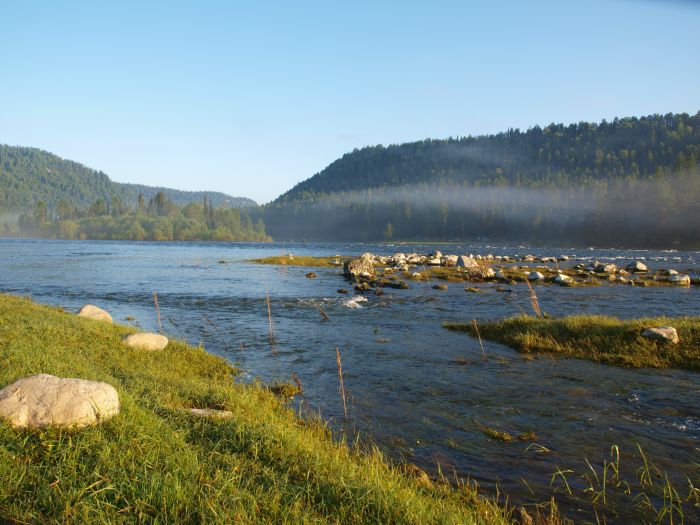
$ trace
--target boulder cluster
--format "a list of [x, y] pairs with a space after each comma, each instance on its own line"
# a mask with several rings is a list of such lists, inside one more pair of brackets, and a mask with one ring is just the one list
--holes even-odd
[[[24, 428], [60, 427], [67, 428], [79, 428], [107, 421], [119, 413], [120, 409], [119, 394], [113, 386], [106, 383], [81, 378], [62, 378], [47, 374], [37, 374], [22, 378], [0, 390], [0, 416], [15, 427]], [[168, 337], [153, 333], [134, 333], [123, 338], [123, 343], [130, 348], [149, 351], [161, 351], [169, 344]], [[112, 317], [108, 312], [96, 306], [88, 304], [79, 309], [78, 316], [102, 322], [113, 323]], [[209, 414], [192, 412], [196, 415], [204, 416]]]

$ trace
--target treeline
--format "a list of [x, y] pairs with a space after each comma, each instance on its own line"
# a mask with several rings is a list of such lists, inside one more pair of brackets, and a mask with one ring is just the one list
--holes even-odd
[[99, 199], [109, 201], [115, 197], [130, 206], [136, 206], [138, 195], [143, 194], [147, 200], [153, 198], [160, 192], [165, 192], [174, 203], [182, 206], [192, 203], [201, 203], [205, 196], [214, 207], [246, 207], [257, 206], [251, 199], [230, 196], [219, 192], [193, 192], [131, 184], [113, 182], [105, 173], [88, 168], [79, 163], [63, 159], [45, 151], [33, 148], [0, 145], [0, 214], [30, 212], [41, 200], [50, 212], [57, 212], [58, 205], [63, 199], [70, 202], [81, 208], [86, 209]]
[[272, 240], [266, 235], [263, 221], [259, 217], [255, 223], [245, 210], [222, 207], [215, 208], [205, 196], [202, 202], [179, 206], [171, 201], [164, 192], [160, 192], [148, 201], [140, 193], [135, 207], [128, 206], [117, 197], [107, 201], [101, 198], [92, 203], [87, 209], [81, 209], [65, 199], [60, 200], [54, 212], [50, 211], [43, 201], [39, 201], [31, 213], [20, 215], [18, 221], [19, 233], [23, 235], [62, 239], [137, 240], [172, 241], [206, 240], [221, 241], [267, 241]]
[[552, 125], [523, 132], [513, 130], [495, 135], [442, 140], [430, 140], [388, 147], [376, 146], [349, 153], [312, 178], [300, 184], [258, 212], [264, 218], [267, 230], [276, 240], [366, 241], [387, 240], [464, 240], [477, 239], [616, 246], [657, 247], [700, 247], [700, 218], [696, 204], [700, 196], [700, 113], [617, 119], [611, 122]]

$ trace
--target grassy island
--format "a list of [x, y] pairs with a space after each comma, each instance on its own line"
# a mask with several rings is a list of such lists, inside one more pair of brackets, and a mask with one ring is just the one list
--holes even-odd
[[[421, 475], [405, 474], [412, 469], [390, 466], [378, 452], [361, 452], [334, 441], [322, 423], [301, 419], [264, 386], [236, 384], [232, 378], [236, 371], [224, 360], [181, 342], [171, 342], [162, 353], [128, 349], [120, 340], [131, 328], [85, 319], [17, 297], [0, 295], [0, 388], [26, 375], [41, 373], [103, 381], [113, 385], [120, 393], [121, 413], [105, 423], [79, 430], [19, 430], [0, 420], [0, 521], [15, 523], [113, 523], [132, 522], [175, 523], [507, 523], [505, 511], [480, 496], [470, 487], [454, 488]], [[196, 418], [184, 411], [185, 407], [225, 409], [234, 413], [229, 419]]]
[[[498, 321], [479, 323], [478, 327], [481, 338], [504, 344], [526, 354], [546, 354], [583, 359], [624, 367], [675, 368], [700, 371], [700, 317], [668, 318], [664, 317], [623, 320], [608, 316], [578, 315], [560, 318], [543, 318], [520, 316]], [[672, 326], [677, 329], [680, 341], [677, 345], [648, 339], [640, 335], [644, 329], [659, 326]], [[444, 323], [445, 328], [465, 332], [477, 337], [474, 326], [470, 323]]]

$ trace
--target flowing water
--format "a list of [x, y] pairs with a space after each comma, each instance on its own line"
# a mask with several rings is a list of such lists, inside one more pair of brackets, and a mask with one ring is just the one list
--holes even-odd
[[[23, 295], [73, 311], [89, 301], [111, 312], [116, 321], [154, 331], [157, 323], [152, 294], [157, 291], [164, 331], [228, 359], [244, 370], [243, 379], [288, 380], [294, 372], [304, 385], [304, 405], [321, 414], [337, 430], [344, 428], [334, 348], [340, 348], [349, 400], [349, 427], [363, 439], [370, 439], [395, 459], [405, 459], [430, 471], [470, 478], [489, 491], [507, 493], [511, 501], [543, 502], [561, 482], [549, 483], [556, 468], [586, 471], [585, 458], [600, 466], [614, 443], [620, 446], [623, 464], [633, 465], [638, 443], [660, 469], [668, 470], [682, 490], [685, 475], [697, 475], [700, 458], [700, 374], [676, 370], [624, 369], [576, 360], [528, 359], [506, 347], [484, 341], [489, 360], [481, 360], [479, 341], [440, 327], [444, 321], [488, 320], [532, 311], [526, 286], [511, 286], [513, 293], [498, 293], [494, 284], [477, 285], [484, 293], [465, 293], [463, 285], [451, 283], [448, 291], [433, 290], [428, 283], [413, 282], [410, 290], [391, 290], [362, 302], [337, 293], [338, 287], [350, 288], [337, 268], [316, 269], [317, 279], [306, 279], [307, 268], [252, 265], [250, 259], [282, 254], [315, 255], [391, 254], [398, 251], [499, 254], [569, 255], [584, 259], [612, 260], [620, 264], [643, 257], [650, 267], [696, 268], [700, 253], [477, 246], [413, 246], [338, 244], [147, 243], [79, 241], [0, 240], [0, 291]], [[603, 286], [586, 288], [537, 287], [541, 308], [551, 314], [600, 313], [622, 317], [699, 315], [700, 288]], [[525, 441], [501, 442], [482, 433], [485, 426], [512, 433], [535, 432], [537, 447]], [[569, 516], [590, 521], [592, 513], [585, 503], [557, 494]], [[266, 296], [268, 291], [277, 349], [270, 348]], [[630, 521], [635, 514], [625, 509], [607, 521]], [[685, 522], [700, 521], [700, 511], [691, 508]], [[583, 489], [583, 481], [571, 473], [569, 483]], [[323, 322], [318, 307], [330, 318]]]

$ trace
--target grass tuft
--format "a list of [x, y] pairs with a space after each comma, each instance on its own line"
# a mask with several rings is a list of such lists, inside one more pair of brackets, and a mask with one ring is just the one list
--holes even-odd
[[[482, 338], [504, 344], [526, 354], [547, 354], [570, 358], [577, 358], [624, 367], [675, 368], [700, 371], [700, 317], [668, 318], [664, 317], [621, 320], [614, 317], [589, 315], [578, 315], [559, 318], [538, 318], [527, 316], [518, 316], [503, 320], [480, 323], [479, 330]], [[678, 331], [680, 343], [675, 345], [648, 339], [641, 336], [642, 330], [656, 326], [674, 326]], [[477, 337], [476, 329], [469, 323], [444, 323], [444, 327], [452, 330], [465, 332]]]

